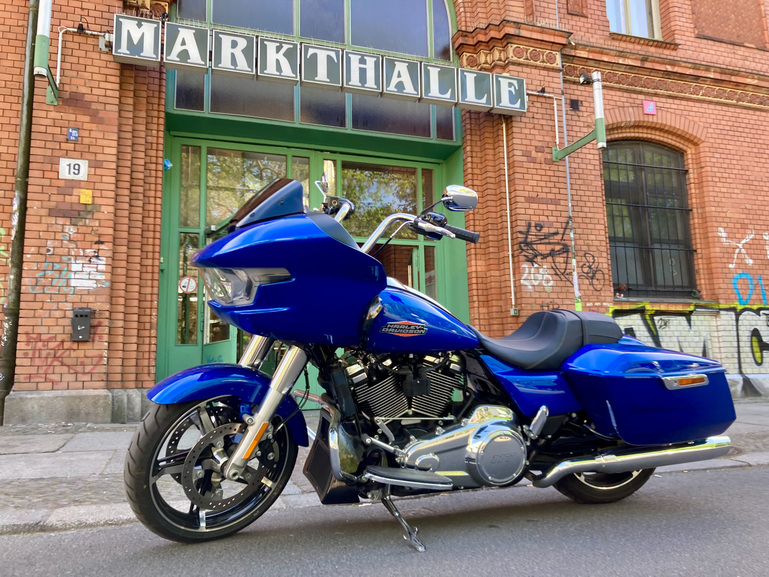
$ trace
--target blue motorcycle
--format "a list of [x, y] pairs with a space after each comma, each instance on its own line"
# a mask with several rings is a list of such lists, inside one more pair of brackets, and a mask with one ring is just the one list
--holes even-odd
[[[202, 542], [234, 534], [268, 511], [288, 482], [300, 447], [314, 439], [303, 470], [325, 505], [379, 499], [400, 523], [409, 542], [420, 551], [424, 548], [391, 497], [487, 487], [506, 487], [527, 479], [536, 487], [551, 487], [580, 503], [608, 503], [628, 497], [648, 481], [656, 467], [716, 458], [729, 452], [730, 438], [721, 436], [736, 418], [724, 368], [716, 361], [648, 346], [624, 333], [609, 315], [561, 310], [535, 312], [510, 336], [492, 339], [458, 320], [437, 301], [386, 276], [383, 265], [369, 254], [388, 228], [398, 223], [432, 239], [447, 237], [478, 243], [478, 234], [447, 224], [446, 216], [433, 210], [441, 204], [450, 211], [467, 211], [477, 206], [477, 194], [464, 186], [449, 185], [440, 201], [417, 216], [399, 213], [387, 217], [360, 247], [340, 223], [355, 212], [352, 202], [325, 194], [321, 211], [306, 209], [301, 183], [281, 178], [260, 191], [235, 214], [224, 236], [197, 253], [193, 263], [202, 270], [211, 307], [221, 319], [253, 335], [238, 364], [212, 364], [185, 370], [160, 382], [148, 394], [154, 403], [133, 438], [126, 460], [125, 479], [130, 504], [140, 521], [163, 538], [185, 542]], [[309, 363], [316, 368], [323, 395], [294, 389]], [[308, 431], [299, 405], [310, 399], [321, 407], [317, 432]], [[281, 351], [273, 372], [265, 368], [274, 350]]]

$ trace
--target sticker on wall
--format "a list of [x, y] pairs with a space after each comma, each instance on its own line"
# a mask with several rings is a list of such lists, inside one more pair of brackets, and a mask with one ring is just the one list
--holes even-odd
[[656, 115], [657, 111], [656, 102], [648, 100], [643, 100], [643, 110], [644, 114], [649, 115]]
[[179, 279], [179, 292], [186, 294], [192, 294], [197, 292], [197, 281], [194, 277], [186, 276]]

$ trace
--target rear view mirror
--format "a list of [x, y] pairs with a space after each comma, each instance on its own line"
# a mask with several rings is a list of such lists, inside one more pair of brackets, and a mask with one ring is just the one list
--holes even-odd
[[472, 210], [477, 206], [478, 196], [476, 192], [468, 188], [461, 185], [449, 185], [444, 191], [441, 201], [448, 210], [459, 212], [464, 212]]

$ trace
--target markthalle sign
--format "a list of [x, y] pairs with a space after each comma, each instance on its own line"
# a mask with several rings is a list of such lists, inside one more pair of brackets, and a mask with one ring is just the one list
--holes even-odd
[[390, 97], [510, 115], [523, 115], [527, 108], [525, 80], [521, 78], [371, 53], [251, 35], [165, 22], [165, 43], [161, 44], [161, 21], [116, 14], [114, 21], [113, 58], [119, 62], [149, 66], [159, 66], [162, 56], [167, 68], [206, 73], [210, 67], [213, 73], [233, 75], [274, 81], [305, 84], [332, 89]]

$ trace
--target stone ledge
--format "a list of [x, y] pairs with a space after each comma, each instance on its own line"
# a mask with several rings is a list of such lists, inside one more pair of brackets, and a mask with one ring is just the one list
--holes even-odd
[[149, 405], [146, 395], [147, 389], [102, 389], [98, 390], [36, 391], [23, 391], [13, 392], [6, 398], [4, 419], [4, 423], [8, 425], [54, 423], [96, 423], [100, 424], [137, 422], [143, 417]]

